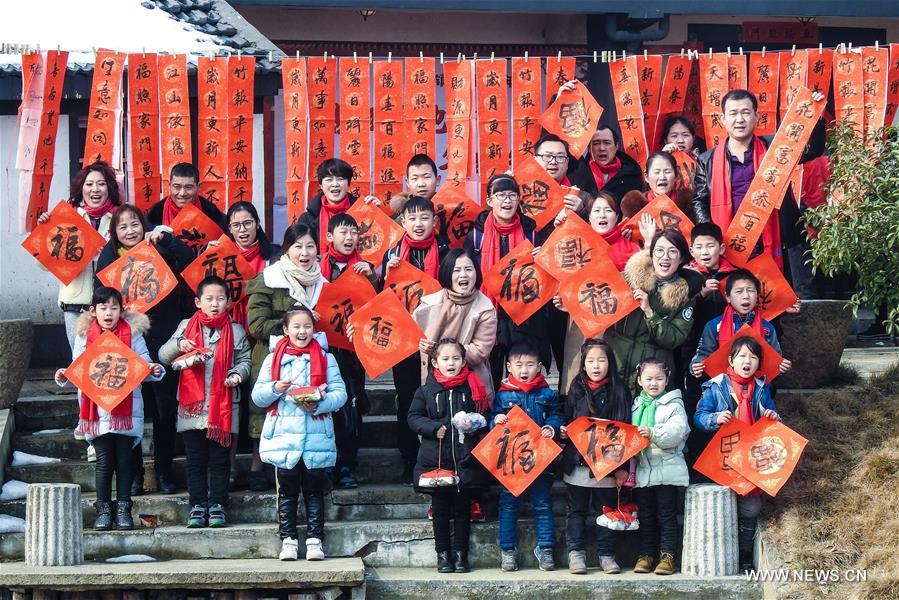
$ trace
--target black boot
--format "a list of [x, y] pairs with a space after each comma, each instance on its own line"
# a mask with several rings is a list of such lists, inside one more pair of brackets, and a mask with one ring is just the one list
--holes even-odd
[[132, 458], [134, 477], [131, 485], [130, 494], [132, 496], [139, 496], [145, 494], [144, 483], [144, 469], [142, 449], [141, 445], [139, 444], [132, 450]]
[[468, 551], [454, 550], [455, 573], [466, 573], [470, 572], [470, 566], [468, 560]]
[[449, 551], [437, 552], [437, 567], [439, 573], [451, 573], [455, 572], [455, 567]]
[[750, 526], [740, 523], [738, 535], [739, 561], [739, 567], [740, 573], [754, 569], [753, 558], [754, 560], [754, 552], [755, 522]]
[[167, 494], [172, 494], [177, 492], [177, 487], [172, 479], [170, 474], [161, 471], [157, 471], [156, 475], [157, 489], [160, 493]]
[[298, 539], [297, 524], [298, 499], [278, 497], [279, 534], [282, 540], [287, 538]]
[[132, 502], [130, 501], [116, 501], [115, 523], [118, 530], [130, 530], [134, 529], [134, 522], [131, 514]]
[[97, 516], [94, 525], [94, 529], [100, 531], [106, 531], [112, 529], [112, 502], [95, 501], [94, 505], [97, 512]]

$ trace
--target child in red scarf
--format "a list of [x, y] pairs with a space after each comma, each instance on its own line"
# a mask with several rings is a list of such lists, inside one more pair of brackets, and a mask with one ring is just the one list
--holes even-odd
[[318, 232], [318, 240], [326, 239], [329, 221], [336, 215], [346, 213], [358, 198], [348, 192], [353, 175], [353, 168], [346, 162], [336, 158], [331, 158], [322, 162], [317, 168], [316, 175], [321, 190], [309, 201], [306, 211], [299, 219], [299, 223], [306, 225]]
[[306, 513], [306, 560], [324, 560], [322, 545], [324, 530], [324, 492], [327, 486], [327, 470], [335, 465], [337, 452], [335, 444], [332, 414], [347, 402], [347, 393], [335, 358], [324, 351], [314, 336], [314, 315], [307, 307], [298, 307], [285, 313], [282, 323], [283, 337], [278, 341], [273, 352], [265, 358], [252, 393], [254, 405], [268, 410], [260, 442], [260, 454], [263, 461], [275, 466], [278, 485], [279, 534], [282, 541], [280, 560], [298, 560], [297, 512], [299, 495], [303, 495]]
[[[517, 344], [510, 347], [506, 367], [509, 374], [503, 381], [494, 398], [491, 414], [493, 426], [505, 424], [507, 420], [506, 413], [517, 405], [542, 429], [542, 437], [554, 438], [564, 423], [559, 395], [549, 387], [542, 373], [543, 367], [539, 354], [533, 347], [526, 344]], [[541, 570], [550, 571], [555, 569], [553, 557], [554, 539], [554, 521], [551, 492], [554, 478], [551, 472], [544, 471], [529, 487], [526, 492], [530, 497], [537, 533], [537, 546], [533, 551]], [[502, 556], [501, 567], [503, 571], [517, 571], [517, 522], [523, 496], [517, 497], [504, 488], [500, 494], [499, 521], [499, 538]]]
[[[755, 377], [762, 362], [762, 346], [754, 339], [747, 336], [735, 338], [730, 346], [728, 371], [703, 384], [703, 393], [692, 422], [700, 429], [711, 434], [718, 430], [720, 426], [736, 419], [750, 426], [763, 417], [780, 420], [774, 401], [763, 377]], [[753, 545], [757, 519], [761, 506], [760, 493], [757, 489], [744, 496], [738, 496], [739, 552], [740, 570], [753, 569]]]
[[[112, 475], [116, 473], [115, 526], [121, 530], [134, 528], [131, 512], [131, 485], [135, 475], [131, 458], [133, 448], [139, 444], [143, 434], [144, 410], [141, 389], [139, 385], [109, 412], [98, 406], [94, 401], [79, 390], [79, 424], [77, 430], [96, 450], [95, 479], [97, 517], [94, 526], [96, 530], [110, 530], [113, 523], [111, 495]], [[151, 371], [144, 381], [160, 381], [165, 373], [162, 366], [152, 362], [143, 334], [149, 330], [149, 319], [141, 314], [122, 311], [123, 301], [120, 291], [110, 287], [99, 287], [94, 291], [89, 311], [80, 316], [76, 325], [76, 338], [73, 353], [73, 362], [103, 333], [110, 331], [150, 365]], [[60, 386], [66, 385], [65, 368], [55, 372], [55, 382]]]
[[208, 276], [198, 284], [195, 304], [199, 310], [189, 319], [182, 320], [174, 334], [159, 350], [160, 361], [169, 366], [182, 354], [204, 348], [212, 351], [212, 358], [181, 370], [179, 379], [177, 432], [181, 432], [186, 451], [188, 490], [192, 507], [187, 527], [225, 527], [224, 505], [227, 499], [230, 470], [229, 450], [233, 436], [238, 430], [240, 384], [249, 378], [251, 367], [251, 349], [245, 329], [230, 319], [230, 302], [226, 282], [217, 276]]

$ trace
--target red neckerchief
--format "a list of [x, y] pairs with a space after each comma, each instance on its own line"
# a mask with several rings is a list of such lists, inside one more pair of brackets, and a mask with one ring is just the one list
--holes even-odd
[[[246, 249], [238, 247], [244, 259], [253, 267], [254, 271], [257, 275], [265, 268], [266, 262], [261, 253], [261, 246], [257, 240], [253, 245]], [[248, 328], [248, 295], [244, 295], [239, 301], [232, 305], [231, 312], [232, 320], [243, 328], [249, 335]]]
[[522, 391], [526, 393], [529, 393], [539, 388], [548, 387], [548, 385], [543, 374], [539, 374], [532, 380], [528, 382], [523, 382], [513, 375], [510, 374], [501, 384], [500, 390], [517, 391]]
[[640, 251], [640, 246], [636, 243], [626, 238], [622, 235], [620, 225], [616, 225], [613, 229], [604, 234], [600, 234], [610, 247], [609, 251], [609, 255], [618, 270], [621, 272], [632, 255]]
[[561, 186], [572, 187], [571, 181], [569, 179], [567, 175], [565, 175], [561, 181], [559, 183]]
[[321, 206], [319, 216], [319, 238], [320, 242], [327, 239], [328, 227], [330, 221], [333, 216], [347, 212], [351, 206], [350, 203], [349, 194], [345, 196], [343, 200], [336, 204], [331, 204], [322, 192], [321, 201]]
[[[510, 251], [525, 240], [525, 236], [521, 222], [520, 215], [516, 214], [511, 222], [506, 225], [501, 224], [496, 221], [494, 214], [490, 211], [484, 223], [480, 265], [482, 274], [486, 274], [494, 265], [502, 259], [500, 240], [501, 236], [508, 236], [508, 247]], [[486, 285], [482, 285], [481, 291], [490, 296], [486, 289]]]
[[[310, 387], [318, 387], [327, 382], [327, 361], [323, 350], [317, 340], [313, 338], [306, 347], [300, 348], [291, 343], [288, 337], [284, 336], [276, 345], [272, 358], [271, 379], [274, 383], [280, 380], [281, 363], [285, 354], [293, 356], [308, 354], [310, 361]], [[274, 402], [268, 407], [268, 412], [273, 415], [278, 415], [278, 402]]]
[[355, 247], [353, 251], [350, 255], [345, 255], [335, 250], [332, 245], [328, 244], [325, 248], [324, 254], [320, 262], [320, 266], [322, 274], [327, 281], [331, 282], [333, 269], [330, 258], [333, 258], [335, 262], [342, 263], [346, 263], [346, 269], [351, 269], [357, 263], [363, 259]]
[[[729, 303], [724, 311], [718, 333], [718, 339], [719, 347], [729, 347], [731, 340], [735, 334], [734, 319], [736, 312]], [[750, 326], [763, 340], [764, 336], [762, 326], [762, 318], [756, 310]]]
[[175, 219], [182, 209], [177, 206], [171, 196], [168, 196], [164, 202], [163, 211], [163, 225], [170, 226], [173, 220]]
[[[737, 269], [723, 256], [719, 258], [719, 264], [716, 273], [729, 273]], [[703, 274], [708, 275], [712, 273], [707, 268], [694, 259], [689, 265], [689, 267]]]
[[489, 406], [488, 398], [485, 386], [479, 376], [465, 365], [457, 375], [450, 377], [444, 376], [439, 370], [434, 369], [433, 373], [436, 381], [446, 389], [452, 389], [458, 387], [464, 383], [468, 383], [477, 412], [485, 412]]
[[727, 376], [731, 382], [731, 386], [737, 399], [737, 407], [734, 416], [751, 427], [755, 421], [751, 403], [755, 387], [755, 376], [743, 377], [737, 374], [731, 366], [728, 366], [727, 372]]
[[89, 207], [86, 202], [82, 202], [82, 207], [89, 216], [93, 219], [100, 219], [106, 214], [111, 212], [116, 208], [112, 203], [111, 199], [107, 197], [103, 204], [98, 207]]
[[439, 267], [439, 254], [436, 236], [433, 232], [431, 236], [423, 240], [414, 240], [410, 238], [408, 234], [404, 235], [400, 243], [399, 256], [402, 260], [409, 261], [409, 257], [412, 249], [428, 249], [424, 260], [423, 271], [432, 277], [437, 278]]
[[[78, 432], [94, 438], [99, 432], [99, 418], [98, 405], [84, 393], [82, 393], [82, 401], [79, 412], [79, 419]], [[127, 431], [132, 429], [133, 393], [129, 393], [110, 413], [110, 430], [115, 431]], [[116, 326], [111, 330], [119, 339], [122, 343], [131, 349], [132, 337], [132, 331], [130, 325], [121, 317]], [[87, 347], [104, 332], [95, 318], [91, 323], [86, 336]]]
[[616, 156], [613, 162], [605, 165], [600, 164], [596, 161], [591, 159], [589, 163], [590, 168], [596, 182], [598, 189], [604, 187], [619, 171], [621, 167], [621, 163], [620, 158]]
[[608, 383], [609, 379], [608, 377], [604, 378], [599, 381], [592, 381], [589, 377], [585, 377], [586, 383], [590, 391], [595, 391]]

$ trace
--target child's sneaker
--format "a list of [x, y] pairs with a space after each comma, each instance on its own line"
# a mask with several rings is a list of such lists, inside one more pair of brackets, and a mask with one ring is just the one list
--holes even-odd
[[646, 555], [640, 555], [638, 559], [633, 571], [635, 573], [651, 573], [656, 565], [656, 561], [652, 556]]
[[657, 575], [671, 575], [675, 573], [676, 569], [675, 560], [673, 555], [669, 553], [661, 553], [661, 556], [658, 565], [653, 572]]
[[282, 541], [281, 551], [279, 555], [279, 560], [284, 561], [296, 561], [298, 558], [298, 543], [297, 539], [291, 538], [287, 538]]
[[209, 507], [209, 526], [213, 528], [220, 528], [226, 526], [226, 520], [224, 508], [221, 504], [214, 504]]
[[206, 507], [199, 505], [194, 505], [191, 509], [188, 519], [187, 526], [189, 528], [202, 528], [207, 526], [207, 514]]
[[538, 547], [534, 549], [534, 555], [537, 559], [539, 569], [543, 571], [554, 571], [555, 567], [552, 548], [540, 548]]
[[337, 485], [339, 489], [353, 489], [358, 487], [358, 484], [352, 472], [348, 467], [345, 466], [340, 468]]
[[319, 561], [324, 559], [325, 555], [323, 551], [321, 538], [307, 538], [306, 543], [306, 554], [305, 556], [307, 561]]
[[474, 500], [471, 502], [470, 515], [470, 523], [481, 523], [485, 522], [485, 516], [479, 502]]
[[518, 570], [517, 555], [517, 551], [514, 549], [510, 550], [501, 550], [501, 570], [505, 572], [512, 572]]
[[621, 572], [620, 567], [616, 561], [614, 556], [610, 555], [599, 555], [599, 563], [600, 567], [604, 573], [609, 574], [618, 574]]
[[573, 574], [587, 574], [586, 556], [586, 552], [582, 550], [569, 551], [569, 572]]

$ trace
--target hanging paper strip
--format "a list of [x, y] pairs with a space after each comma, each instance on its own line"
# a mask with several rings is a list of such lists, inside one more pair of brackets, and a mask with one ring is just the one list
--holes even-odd
[[864, 130], [865, 138], [869, 139], [871, 135], [884, 125], [886, 110], [888, 74], [889, 64], [889, 53], [887, 47], [864, 47], [862, 51], [863, 67], [862, 66], [863, 77], [864, 117]]
[[436, 83], [435, 62], [433, 58], [420, 57], [407, 59], [405, 65], [405, 78], [404, 99], [405, 137], [403, 159], [404, 165], [414, 154], [425, 154], [436, 160]]
[[460, 189], [463, 193], [470, 174], [471, 121], [472, 113], [473, 63], [469, 60], [445, 62], [443, 70], [446, 99], [446, 127], [447, 131], [446, 144], [447, 171], [444, 185]]
[[777, 53], [752, 52], [750, 56], [748, 78], [748, 89], [757, 97], [759, 118], [756, 128], [757, 135], [773, 135], [776, 130], [776, 122], [780, 61]]
[[83, 161], [85, 166], [97, 161], [105, 161], [118, 171], [121, 166], [121, 128], [122, 108], [121, 87], [123, 71], [126, 55], [108, 50], [101, 50], [97, 52], [94, 68], [87, 123], [86, 140]]
[[819, 92], [823, 94], [827, 100], [829, 94], [833, 62], [833, 50], [827, 49], [819, 49], [818, 51], [808, 50], [808, 67], [806, 79], [807, 87], [814, 92]]
[[888, 77], [887, 100], [885, 114], [885, 124], [890, 125], [893, 123], [899, 104], [899, 44], [890, 44], [890, 60], [888, 72]]
[[370, 150], [371, 108], [370, 61], [366, 59], [351, 58], [341, 58], [338, 65], [340, 106], [339, 111], [340, 126], [339, 131], [340, 144], [338, 156], [349, 164], [353, 170], [353, 176], [348, 192], [358, 198], [364, 198], [371, 194], [371, 154]]
[[864, 97], [863, 92], [864, 82], [862, 68], [862, 56], [859, 50], [834, 52], [833, 77], [835, 117], [838, 122], [843, 121], [849, 122], [861, 137], [864, 131]]
[[632, 56], [627, 58], [610, 63], [609, 67], [619, 126], [621, 137], [622, 149], [644, 168], [648, 154], [638, 80], [638, 74], [636, 58]]
[[710, 55], [704, 54], [700, 56], [700, 84], [702, 107], [702, 112], [706, 142], [708, 148], [716, 146], [725, 139], [727, 135], [723, 125], [723, 119], [721, 101], [728, 90], [728, 74], [727, 55], [722, 53]]
[[541, 130], [540, 123], [541, 111], [541, 83], [542, 71], [539, 57], [512, 58], [512, 80], [511, 84], [512, 100], [511, 106], [512, 148], [512, 163], [514, 167], [517, 161], [527, 156], [534, 156], [534, 145], [540, 136]]
[[382, 206], [388, 206], [392, 196], [402, 191], [405, 166], [403, 148], [403, 61], [376, 61], [373, 66], [374, 92], [374, 195], [382, 201]]
[[22, 54], [22, 102], [18, 110], [18, 136], [16, 168], [23, 171], [30, 171], [34, 168], [44, 101], [43, 95], [45, 86], [46, 62], [45, 55], [39, 52]]
[[228, 112], [229, 122], [228, 145], [228, 181], [226, 206], [238, 202], [253, 202], [253, 170], [254, 86], [256, 59], [252, 56], [230, 56], [228, 66], [229, 71], [228, 86]]
[[335, 156], [335, 135], [337, 119], [336, 108], [337, 75], [336, 77], [337, 61], [334, 57], [329, 58], [309, 57], [307, 61], [307, 76], [309, 99], [309, 148], [308, 152], [309, 172], [308, 194], [311, 199], [319, 190], [319, 183], [314, 175], [318, 165], [325, 160]]
[[228, 104], [228, 81], [229, 73], [227, 57], [202, 57], [198, 57], [198, 131], [197, 135], [198, 151], [198, 166], [203, 195], [221, 209], [225, 208], [227, 193], [229, 137]]
[[546, 75], [545, 98], [545, 105], [547, 106], [551, 103], [551, 99], [556, 95], [560, 86], [565, 83], [575, 79], [576, 61], [576, 57], [562, 57], [558, 56], [546, 58]]
[[488, 59], [476, 61], [476, 72], [478, 112], [478, 152], [481, 198], [486, 198], [486, 187], [489, 180], [494, 175], [505, 172], [509, 167], [509, 153], [508, 90], [506, 83], [507, 63], [505, 59]]
[[657, 129], [659, 125], [661, 87], [662, 81], [662, 55], [644, 55], [636, 58], [640, 99], [642, 109], [644, 122], [644, 128], [647, 152], [648, 153], [656, 150]]
[[306, 58], [283, 58], [281, 64], [284, 101], [286, 166], [287, 175], [286, 180], [288, 224], [296, 223], [305, 209], [307, 201], [309, 124]]
[[182, 162], [193, 163], [190, 123], [190, 115], [186, 55], [160, 55], [158, 59], [159, 79], [159, 102], [161, 133], [162, 164], [161, 173], [164, 181], [168, 182], [171, 169], [175, 164]]
[[789, 52], [781, 52], [779, 56], [780, 62], [780, 94], [779, 109], [780, 121], [782, 121], [788, 108], [800, 87], [806, 87], [806, 75], [808, 68], [808, 56], [806, 50], [797, 50]]
[[128, 88], [129, 102], [128, 106], [129, 122], [130, 157], [129, 161], [130, 197], [132, 202], [145, 213], [160, 199], [162, 191], [160, 173], [158, 67], [156, 54], [128, 54]]
[[728, 55], [728, 84], [730, 90], [739, 89], [747, 89], [748, 80], [746, 56], [742, 54]]
[[685, 103], [687, 92], [687, 86], [690, 78], [691, 60], [685, 56], [670, 56], [667, 62], [661, 88], [657, 126], [649, 142], [654, 151], [665, 145], [665, 141], [661, 139], [662, 129], [667, 118], [671, 115], [679, 115], [684, 112]]
[[691, 120], [695, 127], [697, 136], [701, 137], [707, 141], [702, 113], [702, 104], [700, 78], [700, 64], [698, 60], [690, 59], [689, 76], [686, 93], [686, 99], [684, 107], [684, 115]]

